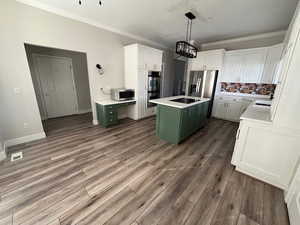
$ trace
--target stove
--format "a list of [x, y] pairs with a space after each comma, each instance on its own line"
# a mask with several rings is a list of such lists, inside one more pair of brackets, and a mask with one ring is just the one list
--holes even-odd
[[194, 102], [202, 101], [200, 99], [196, 99], [186, 98], [180, 98], [171, 100], [170, 101], [182, 103], [187, 104], [196, 103]]

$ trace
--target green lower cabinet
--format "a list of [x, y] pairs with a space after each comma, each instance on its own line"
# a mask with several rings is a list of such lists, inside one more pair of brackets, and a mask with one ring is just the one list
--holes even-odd
[[177, 140], [180, 140], [180, 133], [178, 132], [181, 126], [181, 122], [180, 118], [182, 117], [182, 110], [177, 108], [162, 105], [158, 105], [157, 107], [156, 128], [156, 134], [162, 139], [167, 141], [171, 143], [177, 143]]
[[202, 127], [204, 126], [207, 120], [207, 117], [209, 102], [205, 102], [200, 104], [194, 105], [190, 107], [182, 109], [163, 105], [158, 105], [157, 108], [156, 133], [162, 139], [174, 144], [178, 144], [179, 143], [190, 136]]
[[107, 127], [118, 124], [119, 123], [118, 116], [118, 110], [119, 106], [117, 105], [104, 105], [96, 104], [97, 110], [97, 114], [98, 120], [101, 126]]

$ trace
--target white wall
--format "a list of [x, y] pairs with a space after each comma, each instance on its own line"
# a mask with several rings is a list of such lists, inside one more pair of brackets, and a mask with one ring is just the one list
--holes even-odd
[[243, 49], [255, 48], [264, 47], [275, 45], [283, 42], [286, 32], [284, 31], [278, 31], [280, 32], [275, 32], [262, 34], [258, 35], [252, 35], [245, 37], [230, 39], [227, 40], [208, 43], [202, 43], [201, 45], [201, 49], [202, 51], [218, 49], [234, 50]]
[[[124, 59], [123, 46], [127, 44], [135, 43], [136, 41], [89, 25], [46, 12], [11, 0], [2, 0], [0, 10], [0, 26], [1, 30], [0, 41], [0, 99], [2, 114], [0, 119], [3, 125], [3, 137], [5, 141], [8, 140], [42, 133], [43, 129], [28, 65], [24, 47], [24, 43], [83, 52], [87, 54], [89, 81], [92, 99], [108, 98], [100, 92], [100, 87], [118, 88], [124, 85]], [[102, 64], [106, 72], [104, 76], [99, 76], [95, 66], [97, 63]], [[13, 93], [15, 88], [20, 88], [21, 93], [17, 94]], [[96, 118], [95, 104], [92, 104], [94, 118]], [[24, 129], [24, 123], [28, 126]]]
[[6, 158], [6, 154], [4, 148], [4, 142], [2, 136], [2, 131], [0, 127], [0, 161], [4, 160]]
[[[50, 48], [38, 46], [30, 45], [26, 45], [25, 47], [29, 64], [30, 70], [32, 75], [33, 83], [37, 75], [35, 72], [33, 60], [33, 54], [39, 54], [46, 55], [63, 57], [67, 57], [72, 59], [73, 67], [74, 79], [77, 96], [78, 108], [79, 112], [83, 112], [87, 111], [91, 109], [91, 100], [89, 84], [88, 75], [87, 61], [86, 54], [84, 53], [59, 49]], [[37, 95], [37, 100], [39, 104], [41, 112], [42, 113], [41, 106], [42, 108], [41, 100]], [[33, 86], [35, 86], [36, 91], [38, 91], [36, 86], [39, 84]]]

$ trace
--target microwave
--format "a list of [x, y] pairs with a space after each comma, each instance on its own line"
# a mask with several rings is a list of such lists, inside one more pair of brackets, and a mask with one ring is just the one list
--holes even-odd
[[117, 89], [112, 89], [111, 92], [111, 99], [117, 101], [133, 100], [135, 96], [135, 91], [132, 89], [119, 88]]

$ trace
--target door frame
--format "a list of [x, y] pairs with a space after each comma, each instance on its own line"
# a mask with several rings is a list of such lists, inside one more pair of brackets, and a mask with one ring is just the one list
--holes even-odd
[[77, 93], [75, 81], [73, 67], [73, 62], [72, 58], [59, 56], [46, 55], [46, 54], [33, 53], [32, 55], [32, 59], [34, 71], [37, 79], [38, 89], [41, 95], [42, 106], [45, 117], [41, 119], [43, 120], [47, 120], [48, 118], [48, 114], [46, 105], [45, 101], [44, 92], [41, 83], [41, 78], [40, 73], [38, 69], [37, 58], [40, 57], [54, 58], [59, 59], [63, 59], [68, 61], [71, 63], [71, 67], [72, 83], [75, 94], [75, 110], [77, 114], [79, 113], [78, 100], [78, 95]]

